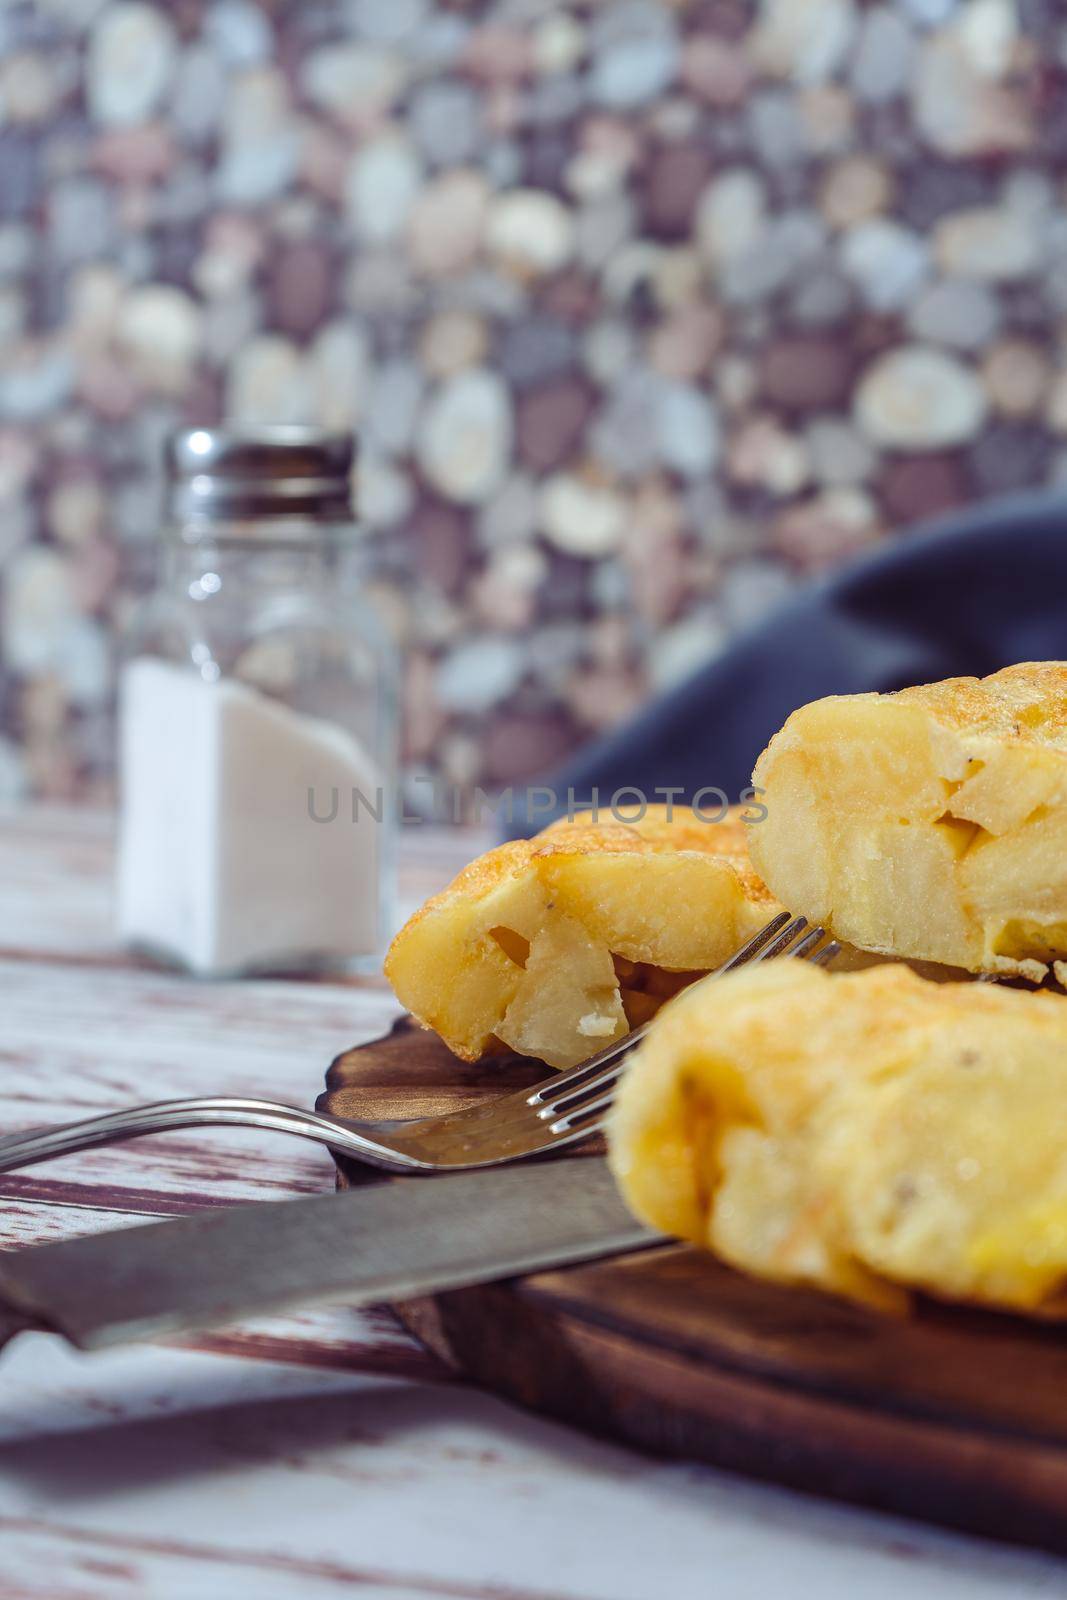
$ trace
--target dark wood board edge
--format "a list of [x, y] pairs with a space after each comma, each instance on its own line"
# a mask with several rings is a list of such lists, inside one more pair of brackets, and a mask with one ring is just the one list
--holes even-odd
[[662, 1458], [689, 1459], [809, 1493], [951, 1527], [960, 1531], [1067, 1554], [1067, 1452], [1041, 1441], [987, 1434], [851, 1405], [721, 1370], [663, 1349], [635, 1349], [632, 1342], [536, 1299], [522, 1283], [507, 1283], [395, 1305], [401, 1323], [437, 1356], [472, 1380], [533, 1411]]

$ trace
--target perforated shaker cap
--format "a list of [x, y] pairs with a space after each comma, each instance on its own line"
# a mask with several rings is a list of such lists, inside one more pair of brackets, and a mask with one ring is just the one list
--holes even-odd
[[346, 522], [352, 518], [352, 474], [356, 451], [354, 435], [297, 426], [248, 427], [224, 424], [214, 428], [184, 428], [171, 435], [165, 448], [171, 516], [180, 522], [299, 517]]

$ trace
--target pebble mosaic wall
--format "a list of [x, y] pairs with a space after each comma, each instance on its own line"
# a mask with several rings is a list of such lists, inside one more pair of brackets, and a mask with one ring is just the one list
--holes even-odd
[[173, 0], [43, 0], [0, 7], [0, 793], [93, 794], [106, 782], [113, 639], [160, 521], [154, 463], [171, 424], [233, 417], [355, 425], [362, 437], [361, 497], [376, 595], [407, 649], [407, 761], [457, 782], [507, 783], [542, 769], [710, 656], [798, 581], [944, 508], [979, 497], [1067, 478], [1067, 12], [1053, 0], [628, 0], [431, 4], [429, 0]]

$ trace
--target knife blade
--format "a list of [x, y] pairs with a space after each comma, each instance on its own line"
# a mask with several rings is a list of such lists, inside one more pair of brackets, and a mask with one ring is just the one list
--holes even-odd
[[663, 1237], [634, 1220], [622, 1202], [603, 1158], [580, 1158], [433, 1178], [403, 1178], [300, 1200], [249, 1204], [0, 1254], [0, 1333], [31, 1325], [57, 1332], [82, 1349], [212, 1329], [246, 1317], [334, 1301], [357, 1306], [478, 1284], [660, 1243]]

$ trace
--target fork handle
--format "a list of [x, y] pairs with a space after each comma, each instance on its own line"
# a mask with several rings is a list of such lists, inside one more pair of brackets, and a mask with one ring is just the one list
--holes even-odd
[[394, 1170], [403, 1163], [354, 1129], [323, 1115], [271, 1101], [240, 1097], [221, 1096], [163, 1101], [68, 1123], [35, 1128], [0, 1138], [0, 1173], [71, 1153], [158, 1132], [212, 1126], [252, 1127], [293, 1134], [334, 1148], [373, 1164]]

